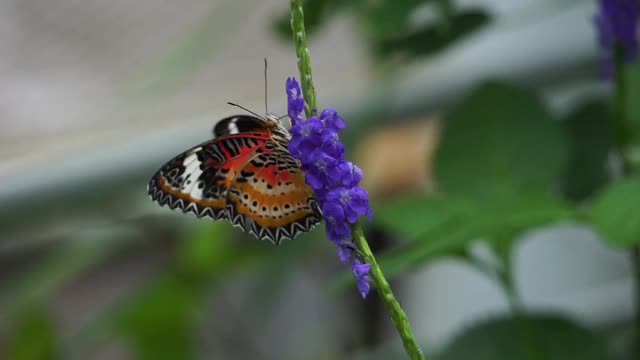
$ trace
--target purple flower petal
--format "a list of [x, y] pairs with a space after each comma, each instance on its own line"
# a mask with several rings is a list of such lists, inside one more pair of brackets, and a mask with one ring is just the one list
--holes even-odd
[[352, 163], [345, 160], [340, 160], [334, 168], [333, 172], [329, 176], [331, 183], [330, 185], [334, 187], [344, 187], [348, 188], [356, 186], [360, 181], [362, 177], [362, 171], [356, 166]]
[[[336, 222], [334, 223], [330, 222], [326, 222], [327, 233], [327, 237], [335, 243], [343, 241], [351, 237], [351, 230], [348, 225], [344, 222]], [[331, 219], [326, 219], [329, 220]]]
[[325, 130], [321, 133], [320, 137], [322, 145], [321, 146], [322, 150], [331, 156], [337, 158], [343, 158], [345, 149], [339, 138], [338, 134], [334, 129], [325, 128]]
[[355, 212], [355, 213], [359, 215], [363, 215], [367, 214], [370, 210], [369, 206], [368, 197], [366, 190], [358, 186], [353, 188], [350, 192], [351, 200], [351, 210]]
[[308, 171], [307, 173], [313, 174], [317, 177], [323, 182], [324, 186], [328, 185], [327, 179], [329, 175], [334, 172], [334, 167], [338, 164], [338, 160], [330, 156], [319, 149], [317, 149], [311, 152], [305, 160]]
[[355, 223], [360, 215], [368, 215], [371, 219], [372, 213], [369, 204], [367, 191], [358, 186], [350, 188], [344, 187], [335, 187], [327, 192], [325, 199], [326, 201], [339, 204], [343, 209], [345, 219], [350, 223]]
[[344, 222], [345, 218], [343, 207], [338, 204], [334, 202], [327, 201], [323, 204], [322, 209], [324, 216], [328, 223], [333, 223]]
[[366, 297], [370, 290], [370, 285], [368, 281], [368, 274], [370, 270], [371, 265], [367, 263], [362, 263], [358, 260], [354, 259], [352, 266], [352, 271], [357, 280], [357, 286], [360, 293], [363, 298], [367, 298]]
[[324, 183], [323, 178], [312, 171], [308, 171], [306, 172], [305, 173], [305, 180], [308, 185], [315, 190], [319, 190], [323, 188], [325, 186]]
[[345, 263], [349, 263], [352, 255], [352, 249], [346, 246], [338, 245], [337, 247], [338, 257], [341, 262]]
[[338, 115], [336, 109], [327, 108], [321, 112], [320, 119], [322, 120], [326, 127], [339, 131], [345, 128], [346, 124], [342, 118]]
[[288, 101], [288, 114], [292, 121], [294, 125], [299, 123], [303, 120], [302, 118], [302, 114], [304, 110], [304, 105], [305, 103], [301, 93], [301, 90], [299, 84], [295, 78], [288, 78], [286, 81], [286, 89]]

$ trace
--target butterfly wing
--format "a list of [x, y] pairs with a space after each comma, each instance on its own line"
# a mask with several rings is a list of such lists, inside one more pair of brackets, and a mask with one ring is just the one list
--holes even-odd
[[265, 134], [251, 133], [243, 134], [228, 135], [204, 143], [179, 155], [160, 168], [151, 179], [148, 185], [148, 192], [152, 199], [162, 205], [166, 205], [172, 209], [179, 209], [186, 213], [190, 212], [199, 217], [208, 216], [214, 219], [223, 219], [228, 218], [225, 208], [227, 192], [234, 179], [248, 160], [264, 145], [269, 136]]
[[315, 200], [313, 191], [305, 182], [304, 175], [297, 162], [282, 145], [274, 142], [268, 134], [260, 133], [243, 133], [226, 135], [204, 143], [177, 156], [162, 167], [152, 178], [148, 186], [148, 192], [152, 199], [162, 205], [201, 217], [208, 216], [214, 219], [229, 219], [236, 226], [260, 239], [266, 239], [276, 244], [287, 238], [292, 239], [302, 232], [309, 231], [321, 221], [322, 217]]
[[234, 225], [261, 239], [266, 239], [278, 245], [284, 239], [293, 239], [300, 233], [309, 231], [321, 221], [322, 217], [316, 202], [313, 191], [305, 182], [304, 174], [295, 159], [291, 157], [288, 151], [274, 141], [268, 140], [263, 147], [256, 152], [255, 156], [251, 157], [229, 188], [227, 195], [226, 214]]

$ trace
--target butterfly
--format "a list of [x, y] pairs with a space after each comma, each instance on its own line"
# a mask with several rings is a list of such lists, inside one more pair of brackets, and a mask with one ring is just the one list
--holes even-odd
[[216, 220], [227, 219], [235, 226], [262, 240], [268, 240], [278, 245], [283, 239], [293, 239], [300, 233], [309, 231], [321, 221], [322, 217], [312, 190], [306, 183], [299, 161], [292, 157], [287, 147], [291, 136], [277, 118], [270, 116], [265, 118], [247, 115], [237, 115], [222, 119], [213, 127], [214, 138], [182, 153], [163, 165], [153, 176], [148, 185], [148, 193], [153, 200], [162, 205], [201, 217], [209, 217]]

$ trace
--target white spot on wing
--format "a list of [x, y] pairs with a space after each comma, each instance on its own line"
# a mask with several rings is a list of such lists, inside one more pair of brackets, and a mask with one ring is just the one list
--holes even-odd
[[198, 188], [199, 179], [203, 171], [200, 168], [201, 162], [197, 158], [196, 151], [190, 155], [186, 157], [183, 163], [185, 167], [185, 176], [190, 173], [189, 179], [192, 183], [184, 185], [183, 192], [188, 193], [193, 197], [199, 199], [202, 197], [202, 189]]
[[232, 134], [238, 134], [239, 132], [239, 130], [236, 124], [237, 120], [237, 118], [233, 118], [229, 123], [229, 133]]

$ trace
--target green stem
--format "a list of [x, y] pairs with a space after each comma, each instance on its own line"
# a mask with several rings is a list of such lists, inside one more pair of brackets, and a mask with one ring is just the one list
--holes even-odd
[[[424, 355], [414, 338], [408, 319], [393, 293], [367, 242], [360, 225], [357, 223], [352, 226], [353, 240], [364, 261], [372, 265], [369, 274], [397, 329], [407, 353], [412, 360], [425, 360]], [[291, 24], [301, 80], [301, 86], [306, 105], [305, 110], [307, 117], [311, 117], [317, 108], [315, 90], [312, 77], [310, 56], [307, 44], [304, 22], [304, 14], [301, 0], [290, 0]]]
[[424, 359], [424, 355], [414, 338], [409, 322], [407, 317], [394, 295], [392, 290], [368, 245], [361, 228], [358, 224], [352, 226], [353, 239], [364, 261], [371, 265], [369, 275], [372, 279], [379, 295], [386, 307], [396, 328], [402, 339], [406, 351], [411, 359]]
[[515, 286], [513, 268], [509, 250], [509, 252], [502, 255], [502, 268], [497, 269], [497, 274], [498, 280], [502, 286], [508, 299], [513, 316], [523, 338], [525, 349], [525, 358], [531, 360], [544, 358], [541, 348], [537, 344], [530, 320], [527, 316], [524, 306]]
[[623, 173], [626, 174], [629, 170], [629, 163], [626, 154], [626, 150], [629, 140], [629, 126], [627, 120], [627, 98], [626, 83], [624, 71], [624, 50], [621, 46], [617, 46], [614, 53], [614, 65], [615, 89], [613, 101], [613, 109], [614, 117], [613, 122], [615, 134], [615, 143], [616, 149], [623, 163]]
[[[627, 110], [627, 85], [625, 77], [625, 69], [624, 48], [618, 44], [615, 49], [614, 56], [614, 63], [615, 89], [613, 103], [615, 138], [615, 146], [623, 165], [623, 176], [629, 175], [633, 171], [627, 152], [631, 136], [632, 129], [628, 121]], [[636, 245], [631, 248], [631, 254], [634, 267], [635, 299], [636, 312], [635, 321], [635, 348], [636, 358], [640, 358], [640, 246]]]
[[[624, 71], [624, 52], [623, 47], [617, 46], [615, 52], [615, 60], [614, 69], [615, 75], [614, 112], [614, 127], [616, 131], [615, 145], [623, 164], [623, 174], [628, 176], [631, 169], [630, 163], [626, 152], [629, 140], [630, 130], [627, 121], [627, 86]], [[633, 268], [635, 292], [635, 305], [636, 309], [635, 320], [635, 351], [637, 358], [640, 358], [640, 246], [634, 245], [631, 250]]]
[[304, 21], [304, 16], [302, 0], [290, 0], [291, 24], [297, 58], [297, 62], [300, 74], [303, 95], [305, 102], [305, 112], [308, 118], [313, 115], [313, 110], [317, 108], [315, 92], [312, 75], [310, 55], [307, 43]]

